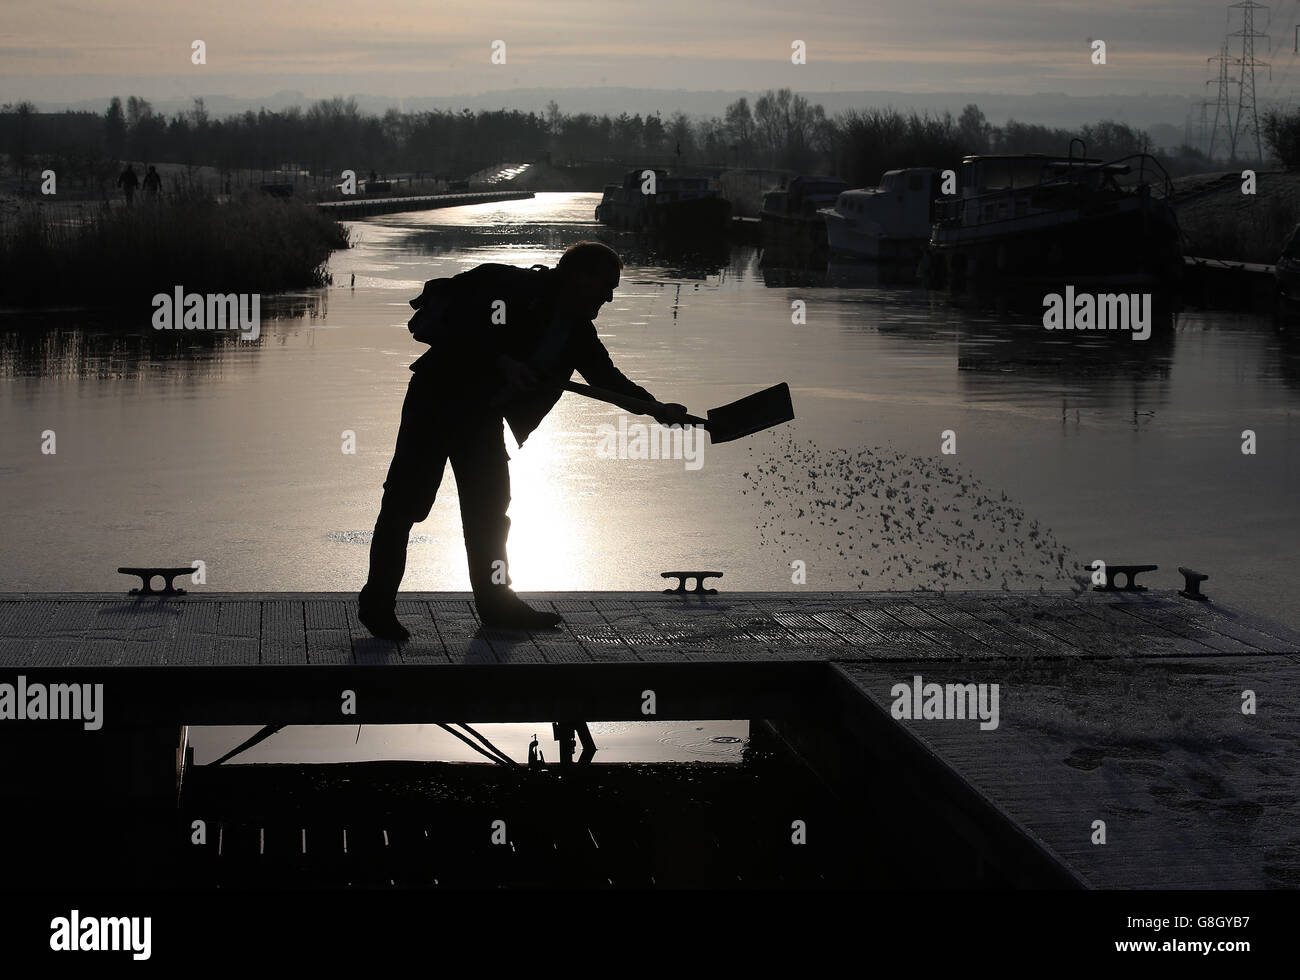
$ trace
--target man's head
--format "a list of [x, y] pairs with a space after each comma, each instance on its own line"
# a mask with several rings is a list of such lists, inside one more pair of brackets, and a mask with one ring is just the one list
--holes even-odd
[[559, 260], [556, 270], [560, 280], [559, 301], [561, 305], [589, 319], [595, 319], [602, 305], [612, 300], [612, 291], [618, 287], [622, 265], [621, 259], [613, 249], [599, 242], [583, 241], [569, 247]]

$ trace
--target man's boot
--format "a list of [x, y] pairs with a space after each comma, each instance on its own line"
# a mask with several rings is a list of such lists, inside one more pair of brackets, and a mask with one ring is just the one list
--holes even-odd
[[508, 588], [501, 587], [501, 593], [486, 601], [476, 597], [476, 606], [484, 625], [488, 626], [527, 630], [536, 629], [557, 628], [563, 621], [563, 617], [556, 613], [537, 610], [527, 604]]
[[397, 618], [395, 612], [395, 597], [384, 600], [376, 599], [367, 584], [361, 591], [358, 598], [358, 619], [372, 635], [378, 638], [398, 642], [409, 640], [410, 634]]
[[559, 614], [534, 609], [517, 596], [508, 584], [493, 584], [490, 578], [485, 583], [479, 575], [471, 575], [476, 607], [484, 626], [529, 630], [536, 629], [556, 628], [564, 621]]
[[405, 571], [407, 546], [411, 527], [410, 521], [395, 519], [381, 506], [381, 511], [376, 523], [369, 552], [369, 567], [367, 581], [358, 597], [358, 619], [374, 637], [397, 642], [408, 641], [410, 634], [398, 620], [395, 613], [396, 596]]
[[459, 487], [470, 583], [483, 625], [526, 630], [554, 628], [564, 620], [558, 614], [536, 610], [526, 604], [511, 590], [506, 553], [510, 521], [506, 511], [510, 503], [508, 461], [499, 417], [486, 422], [481, 453], [451, 457]]

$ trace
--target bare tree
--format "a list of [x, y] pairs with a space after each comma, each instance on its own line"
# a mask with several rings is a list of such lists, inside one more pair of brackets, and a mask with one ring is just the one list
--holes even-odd
[[742, 97], [726, 107], [724, 124], [725, 130], [725, 138], [735, 147], [738, 166], [752, 161], [755, 123], [747, 98]]

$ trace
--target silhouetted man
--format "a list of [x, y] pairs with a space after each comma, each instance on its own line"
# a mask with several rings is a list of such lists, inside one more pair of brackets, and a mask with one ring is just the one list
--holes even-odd
[[156, 199], [161, 189], [161, 179], [154, 166], [150, 165], [143, 181], [143, 189], [146, 195], [152, 199]]
[[[665, 424], [681, 423], [687, 411], [682, 405], [661, 403], [616, 369], [592, 322], [618, 286], [622, 262], [615, 251], [597, 242], [581, 242], [567, 249], [555, 269], [536, 273], [537, 284], [528, 297], [508, 298], [506, 288], [498, 293], [506, 301], [506, 324], [490, 328], [471, 321], [458, 328], [445, 344], [436, 344], [414, 363], [394, 452], [371, 545], [369, 577], [359, 597], [359, 620], [377, 637], [403, 641], [410, 636], [395, 616], [396, 595], [405, 569], [407, 544], [412, 526], [428, 517], [448, 460], [456, 476], [471, 585], [483, 624], [527, 629], [557, 626], [562, 617], [527, 606], [509, 587], [506, 553], [510, 475], [502, 425], [503, 415], [520, 445], [556, 404], [575, 369], [590, 384], [656, 403], [654, 418]], [[494, 266], [486, 265], [464, 274], [480, 295], [493, 296]]]
[[140, 182], [134, 170], [132, 165], [128, 163], [128, 165], [120, 175], [117, 181], [118, 186], [122, 188], [127, 206], [132, 204], [135, 191]]

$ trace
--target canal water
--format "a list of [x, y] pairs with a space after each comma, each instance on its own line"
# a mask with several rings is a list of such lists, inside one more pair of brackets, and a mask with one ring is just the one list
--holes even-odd
[[[409, 365], [423, 350], [404, 325], [424, 280], [491, 262], [552, 264], [569, 243], [597, 237], [618, 247], [626, 262], [621, 285], [595, 323], [617, 366], [660, 398], [701, 413], [783, 380], [790, 384], [797, 421], [723, 446], [702, 443], [693, 459], [609, 458], [599, 427], [642, 422], [606, 405], [568, 394], [522, 449], [512, 450], [511, 575], [517, 590], [660, 590], [663, 569], [719, 568], [723, 590], [970, 588], [1066, 588], [1088, 562], [1159, 564], [1148, 584], [1175, 587], [1179, 564], [1210, 574], [1204, 590], [1217, 600], [1298, 624], [1295, 566], [1300, 535], [1300, 342], [1262, 317], [1188, 310], [1150, 340], [1046, 332], [1037, 317], [972, 313], [915, 287], [882, 284], [875, 270], [845, 263], [814, 271], [771, 267], [755, 246], [661, 250], [593, 223], [597, 194], [541, 194], [532, 200], [384, 216], [351, 223], [356, 246], [331, 258], [332, 287], [264, 300], [260, 341], [153, 331], [148, 308], [126, 319], [82, 311], [0, 315], [0, 470], [6, 513], [0, 592], [126, 590], [118, 565], [205, 563], [207, 591], [353, 591], [363, 583], [368, 542], [397, 428]], [[404, 589], [468, 590], [454, 478], [448, 470], [442, 496], [414, 537]], [[356, 732], [336, 730], [339, 758]], [[1244, 431], [1254, 432], [1255, 453], [1242, 453]]]

